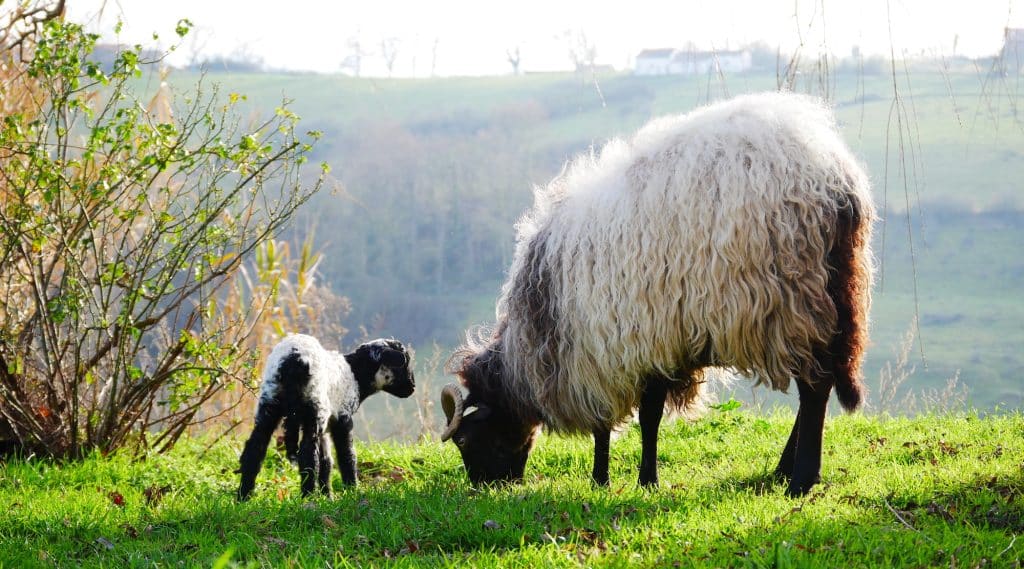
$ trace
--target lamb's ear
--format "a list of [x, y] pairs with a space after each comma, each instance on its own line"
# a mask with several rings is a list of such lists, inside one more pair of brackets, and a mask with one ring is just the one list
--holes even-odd
[[382, 353], [387, 349], [385, 345], [377, 339], [376, 341], [366, 343], [362, 345], [357, 349], [357, 353], [361, 353], [372, 362], [380, 365]]
[[396, 368], [404, 366], [407, 364], [407, 358], [405, 353], [403, 352], [387, 348], [380, 350], [377, 359], [380, 364], [387, 367]]

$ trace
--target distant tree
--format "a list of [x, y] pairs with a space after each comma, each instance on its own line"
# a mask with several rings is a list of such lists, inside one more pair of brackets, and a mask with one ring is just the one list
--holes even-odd
[[435, 38], [432, 46], [431, 65], [431, 77], [435, 76], [436, 72], [436, 68], [438, 51], [440, 40], [439, 38]]
[[568, 52], [569, 58], [574, 67], [574, 70], [578, 72], [594, 68], [597, 55], [597, 50], [596, 45], [589, 40], [584, 30], [578, 30], [574, 32], [568, 30], [565, 34], [568, 42]]
[[761, 70], [774, 70], [780, 57], [778, 48], [770, 46], [766, 41], [757, 41], [746, 45], [743, 48], [751, 54], [751, 64], [754, 69]]
[[360, 77], [361, 71], [361, 65], [363, 57], [368, 53], [363, 49], [361, 41], [357, 35], [348, 39], [346, 43], [349, 53], [343, 60], [341, 64], [341, 68], [350, 70], [355, 77]]
[[213, 35], [213, 30], [205, 27], [201, 28], [197, 27], [190, 31], [188, 43], [188, 47], [189, 61], [185, 68], [194, 69], [198, 69], [202, 67], [202, 63], [201, 56]]
[[213, 56], [205, 58], [189, 65], [188, 68], [194, 70], [204, 70], [214, 72], [254, 73], [263, 71], [267, 68], [262, 57], [256, 54], [247, 46], [238, 46], [230, 54]]
[[516, 46], [514, 50], [508, 49], [506, 51], [507, 60], [511, 65], [513, 69], [513, 75], [518, 75], [520, 71], [520, 63], [521, 59], [520, 52], [520, 47]]
[[1024, 67], [1024, 28], [1013, 28], [1007, 27], [1004, 31], [1004, 43], [998, 56], [998, 63], [1005, 71], [1018, 71]]
[[380, 45], [381, 55], [384, 60], [388, 72], [388, 76], [391, 77], [393, 72], [393, 68], [398, 54], [399, 40], [393, 37], [382, 39]]

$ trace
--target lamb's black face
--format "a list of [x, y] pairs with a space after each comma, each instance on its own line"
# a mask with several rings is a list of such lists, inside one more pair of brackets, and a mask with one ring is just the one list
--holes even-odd
[[377, 373], [376, 379], [380, 389], [401, 398], [409, 397], [414, 391], [415, 387], [414, 375], [411, 365], [411, 358], [402, 344], [395, 340], [380, 340], [384, 345], [378, 356], [381, 366]]
[[[483, 484], [521, 481], [526, 463], [534, 441], [535, 429], [522, 422], [512, 415], [484, 404], [473, 404], [470, 396], [457, 428], [450, 437], [460, 451], [470, 481], [474, 484]], [[450, 409], [444, 403], [446, 414]], [[449, 425], [452, 419], [449, 415]]]
[[[362, 373], [372, 373], [372, 385], [369, 389], [369, 393], [376, 391], [383, 391], [402, 398], [408, 397], [415, 391], [415, 382], [414, 373], [411, 366], [411, 358], [403, 345], [396, 340], [384, 339], [378, 339], [359, 346], [350, 361], [358, 377]], [[355, 370], [357, 366], [361, 370]]]

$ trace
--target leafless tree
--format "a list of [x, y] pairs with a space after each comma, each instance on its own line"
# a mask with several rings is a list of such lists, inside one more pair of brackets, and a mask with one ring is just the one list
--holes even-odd
[[519, 75], [520, 71], [520, 61], [521, 63], [520, 47], [516, 46], [513, 51], [512, 49], [506, 49], [507, 61], [512, 65], [513, 71], [513, 75]]
[[575, 71], [579, 72], [588, 69], [593, 69], [596, 61], [597, 53], [596, 45], [589, 40], [586, 34], [583, 30], [577, 30], [576, 32], [568, 31], [564, 34], [568, 42], [568, 53], [570, 60], [573, 64]]
[[393, 37], [382, 39], [380, 45], [381, 55], [385, 62], [386, 67], [388, 71], [388, 75], [390, 78], [393, 72], [393, 67], [398, 54], [399, 39]]
[[436, 71], [437, 57], [440, 39], [435, 37], [432, 48], [431, 67], [431, 77], [435, 76]]
[[345, 57], [341, 64], [342, 69], [350, 69], [355, 77], [359, 77], [361, 73], [361, 65], [362, 59], [367, 53], [362, 46], [361, 40], [356, 36], [348, 39], [346, 45], [349, 50], [349, 54]]
[[213, 34], [213, 30], [206, 27], [195, 27], [189, 37], [188, 44], [189, 59], [188, 68], [197, 68], [201, 66], [200, 56], [205, 50]]

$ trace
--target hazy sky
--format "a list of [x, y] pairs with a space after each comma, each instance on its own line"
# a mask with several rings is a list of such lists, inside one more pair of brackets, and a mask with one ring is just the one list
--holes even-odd
[[[472, 75], [510, 72], [505, 52], [519, 46], [523, 70], [569, 69], [569, 42], [582, 32], [596, 48], [599, 62], [622, 68], [632, 65], [632, 58], [643, 48], [676, 47], [692, 42], [704, 49], [730, 49], [758, 40], [787, 49], [803, 43], [805, 50], [826, 50], [845, 56], [855, 44], [866, 53], [889, 53], [890, 29], [896, 54], [954, 54], [977, 56], [999, 51], [1005, 26], [1024, 27], [1024, 0], [636, 0], [603, 4], [595, 1], [521, 0], [506, 2], [459, 0], [414, 1], [368, 0], [359, 3], [315, 0], [285, 2], [264, 0], [177, 0], [171, 3], [148, 0], [70, 0], [69, 16], [76, 21], [90, 21], [95, 30], [110, 30], [119, 17], [125, 21], [120, 40], [130, 43], [151, 43], [152, 32], [157, 31], [167, 47], [179, 18], [188, 17], [196, 29], [172, 57], [174, 63], [188, 62], [198, 51], [206, 55], [243, 53], [261, 57], [269, 67], [336, 72], [352, 50], [351, 41], [356, 38], [367, 54], [362, 63], [363, 75], [386, 74], [380, 48], [382, 39], [396, 39], [395, 76], [453, 75]], [[102, 20], [95, 17], [100, 7], [105, 6]]]

